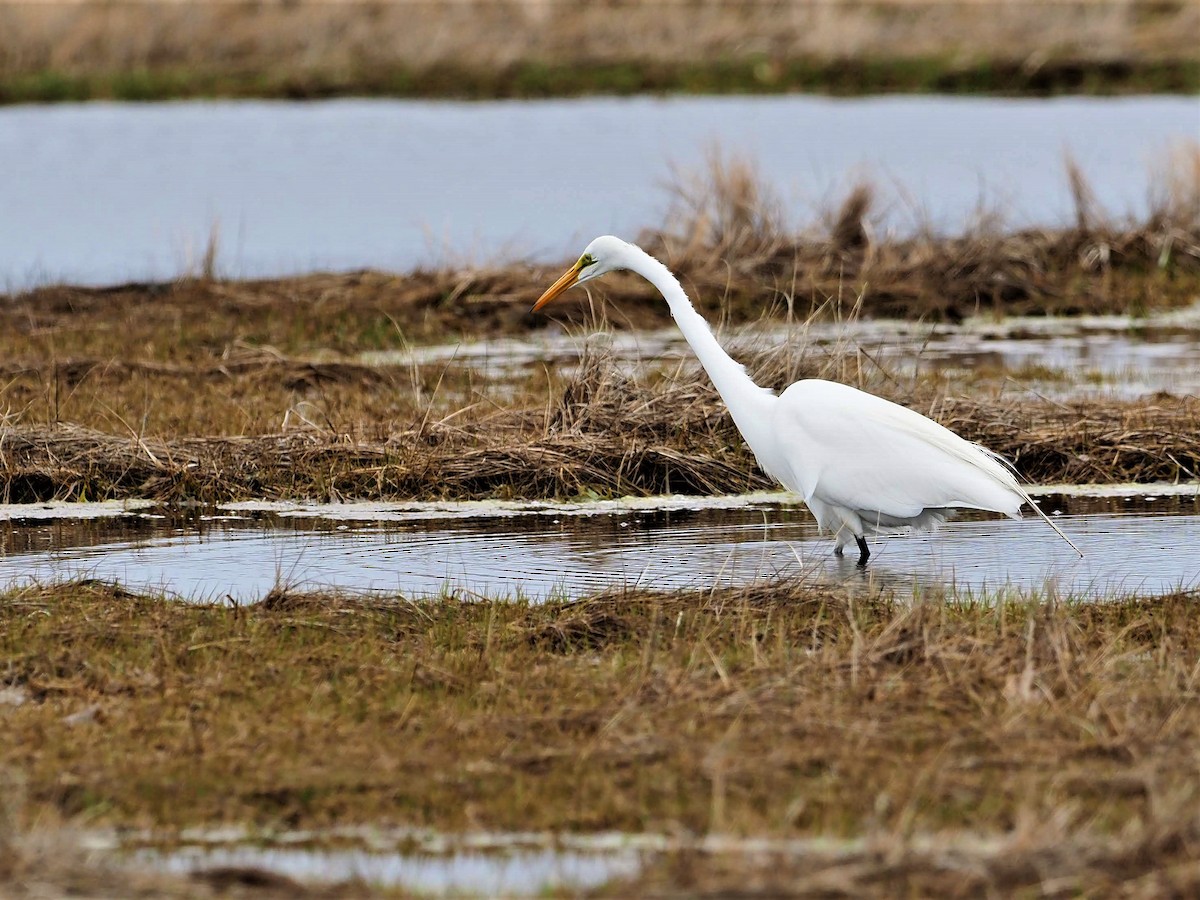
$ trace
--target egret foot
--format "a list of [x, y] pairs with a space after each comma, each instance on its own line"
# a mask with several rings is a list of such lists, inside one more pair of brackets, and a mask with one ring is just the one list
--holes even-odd
[[865, 566], [871, 554], [864, 536], [857, 536], [856, 540], [860, 553], [858, 561], [858, 566]]
[[844, 545], [839, 543], [835, 547], [834, 552], [838, 557], [844, 556]]

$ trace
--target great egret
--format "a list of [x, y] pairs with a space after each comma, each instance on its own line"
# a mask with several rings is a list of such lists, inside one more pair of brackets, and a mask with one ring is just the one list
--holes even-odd
[[743, 368], [724, 351], [703, 318], [695, 310], [679, 282], [663, 264], [638, 247], [610, 235], [593, 239], [582, 255], [536, 302], [532, 311], [540, 310], [569, 288], [616, 270], [629, 270], [645, 278], [663, 295], [677, 324], [725, 402], [739, 430], [765, 472], [804, 499], [821, 528], [834, 533], [838, 556], [852, 537], [858, 545], [860, 566], [870, 557], [866, 534], [902, 527], [931, 527], [943, 521], [956, 506], [993, 511], [1019, 519], [1022, 504], [1027, 503], [1078, 553], [1083, 554], [1030, 499], [1003, 458], [910, 409], [846, 385], [814, 378], [798, 381], [779, 394], [755, 384]]

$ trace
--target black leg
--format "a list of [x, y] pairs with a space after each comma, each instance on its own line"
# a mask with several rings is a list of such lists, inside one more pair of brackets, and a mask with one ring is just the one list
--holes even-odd
[[844, 555], [844, 546], [838, 543], [835, 547], [834, 553], [840, 557]]
[[858, 561], [858, 566], [865, 566], [870, 556], [870, 551], [864, 536], [857, 536], [856, 539], [860, 554]]

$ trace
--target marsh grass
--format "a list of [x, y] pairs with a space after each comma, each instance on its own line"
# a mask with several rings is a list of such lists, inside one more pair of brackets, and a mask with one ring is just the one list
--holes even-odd
[[1073, 225], [1062, 228], [1006, 228], [1002, 211], [981, 207], [974, 225], [956, 237], [940, 234], [926, 223], [910, 235], [879, 235], [871, 215], [877, 192], [869, 182], [860, 182], [820, 216], [824, 223], [795, 234], [788, 225], [780, 198], [765, 185], [752, 162], [714, 153], [704, 171], [678, 177], [673, 186], [674, 201], [665, 226], [641, 235], [643, 245], [669, 262], [708, 311], [719, 297], [721, 313], [732, 321], [745, 321], [782, 311], [803, 317], [851, 310], [865, 315], [955, 321], [977, 314], [1060, 315], [1146, 312], [1194, 302], [1200, 290], [1200, 145], [1186, 143], [1174, 147], [1158, 165], [1146, 215], [1139, 221], [1123, 220], [1101, 207], [1079, 166], [1069, 157], [1063, 162], [1074, 205]]
[[741, 854], [685, 849], [654, 859], [637, 879], [611, 885], [599, 895], [618, 897], [631, 893], [660, 897], [747, 897], [852, 898], [1014, 896], [1099, 898], [1122, 897], [1145, 898], [1188, 896], [1200, 889], [1191, 850], [1199, 835], [1196, 819], [1185, 810], [1177, 810], [1148, 826], [1137, 823], [1119, 838], [1087, 828], [1073, 828], [1069, 814], [1052, 821], [1026, 821], [1002, 837], [940, 833], [933, 835], [875, 835], [855, 846], [812, 846], [798, 852], [763, 850]]
[[1194, 91], [1200, 79], [1193, 40], [1198, 25], [1194, 4], [1128, 0], [1079, 0], [1067, 3], [949, 3], [890, 0], [796, 4], [774, 0], [668, 3], [634, 0], [586, 6], [540, 0], [350, 3], [211, 3], [195, 0], [167, 5], [100, 2], [0, 5], [0, 101], [19, 102], [113, 98], [145, 100], [184, 96], [269, 96], [295, 99], [345, 95], [492, 97], [683, 91], [699, 93], [822, 90], [840, 93], [911, 91], [1032, 93]]
[[[441, 830], [627, 831], [701, 835], [866, 837], [874, 841], [846, 859], [793, 858], [755, 876], [768, 888], [810, 877], [826, 864], [852, 888], [888, 874], [917, 878], [929, 872], [962, 890], [992, 883], [1028, 887], [1082, 870], [1128, 878], [1195, 877], [1181, 864], [1196, 833], [1200, 723], [1195, 664], [1200, 635], [1193, 594], [1089, 604], [1058, 597], [987, 597], [974, 602], [790, 583], [672, 595], [632, 592], [540, 605], [458, 597], [415, 604], [400, 598], [365, 600], [276, 590], [255, 606], [190, 606], [89, 581], [10, 591], [0, 600], [2, 681], [25, 700], [1, 706], [0, 767], [25, 781], [24, 816], [155, 829], [234, 823], [269, 828], [371, 823], [427, 826]], [[694, 888], [728, 883], [727, 859], [706, 857], [670, 861], [652, 877]], [[960, 853], [920, 852], [922, 836], [954, 834]], [[1064, 852], [1055, 855], [1040, 839], [1053, 834]], [[976, 850], [963, 835], [986, 838]]]
[[[0, 836], [0, 889], [6, 898], [17, 900], [63, 897], [114, 898], [203, 898], [221, 896], [245, 896], [235, 889], [227, 893], [210, 890], [204, 879], [184, 879], [121, 867], [86, 850], [81, 846], [76, 829], [61, 824], [51, 825], [43, 823], [28, 831], [7, 821], [2, 827], [8, 829], [7, 835]], [[256, 896], [278, 896], [264, 890]]]
[[[304, 389], [279, 385], [277, 371], [191, 383], [187, 392], [167, 397], [163, 388], [182, 391], [180, 377], [139, 382], [133, 390], [92, 385], [100, 415], [89, 424], [9, 424], [0, 443], [0, 502], [134, 498], [215, 502], [246, 499], [462, 499], [736, 493], [770, 487], [707, 378], [691, 360], [667, 371], [629, 374], [610, 352], [590, 345], [567, 378], [537, 376], [509, 406], [490, 402], [484, 385], [469, 403], [431, 372], [421, 378], [432, 387], [417, 392], [399, 376], [349, 368], [349, 382]], [[1193, 480], [1200, 471], [1200, 399], [1164, 394], [1148, 399], [1054, 402], [995, 394], [966, 396], [924, 376], [897, 379], [875, 365], [864, 368], [855, 352], [813, 359], [797, 343], [787, 351], [761, 345], [735, 350], [761, 383], [779, 388], [800, 376], [836, 377], [913, 407], [1010, 459], [1025, 478], [1036, 483], [1112, 483]], [[257, 434], [195, 434], [209, 423], [243, 422], [252, 398], [263, 407], [261, 422], [274, 430]], [[148, 394], [158, 398], [154, 434], [141, 429], [133, 412], [117, 413], [123, 402], [141, 410]], [[87, 409], [73, 400], [63, 408]]]

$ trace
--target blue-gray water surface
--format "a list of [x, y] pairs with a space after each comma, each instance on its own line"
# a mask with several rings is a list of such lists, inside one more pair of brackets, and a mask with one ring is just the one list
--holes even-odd
[[468, 505], [458, 512], [407, 511], [382, 505], [366, 516], [334, 506], [281, 513], [236, 508], [184, 515], [146, 510], [97, 519], [38, 518], [38, 509], [9, 507], [0, 523], [0, 585], [90, 577], [195, 600], [258, 601], [275, 586], [426, 597], [445, 595], [530, 598], [574, 597], [619, 588], [700, 589], [789, 578], [913, 588], [942, 586], [976, 596], [1009, 589], [1098, 598], [1127, 594], [1151, 595], [1200, 586], [1200, 494], [1193, 490], [1180, 494], [1142, 492], [1119, 497], [1046, 496], [1040, 502], [1085, 554], [1081, 560], [1043, 522], [1031, 516], [1019, 521], [966, 514], [936, 532], [875, 538], [875, 553], [865, 570], [831, 553], [832, 545], [803, 507], [769, 499], [727, 500], [716, 506], [587, 511], [587, 503], [570, 510], [551, 506], [502, 512]]
[[839, 99], [797, 96], [650, 98], [469, 103], [361, 100], [318, 102], [203, 102], [21, 106], [0, 108], [0, 290], [56, 281], [97, 284], [172, 277], [197, 266], [214, 226], [219, 229], [218, 269], [229, 276], [268, 276], [326, 269], [405, 269], [421, 263], [491, 261], [516, 257], [555, 260], [571, 254], [599, 232], [629, 236], [662, 220], [673, 166], [694, 170], [714, 146], [759, 162], [764, 181], [777, 188], [798, 222], [804, 222], [861, 176], [873, 176], [887, 191], [882, 221], [902, 228], [922, 221], [944, 229], [958, 229], [985, 200], [1011, 212], [1015, 220], [1053, 223], [1071, 215], [1063, 155], [1073, 155], [1102, 205], [1119, 214], [1145, 208], [1152, 171], [1175, 142], [1200, 140], [1200, 101], [1185, 97], [1013, 99], [914, 97]]
[[622, 876], [631, 876], [639, 870], [639, 857], [633, 852], [584, 853], [552, 849], [513, 849], [498, 853], [461, 851], [449, 854], [383, 852], [360, 848], [325, 849], [240, 845], [229, 847], [192, 847], [166, 852], [145, 849], [127, 856], [139, 868], [150, 868], [182, 875], [205, 870], [227, 868], [270, 871], [309, 884], [356, 881], [377, 887], [396, 888], [422, 896], [522, 897], [576, 894]]

